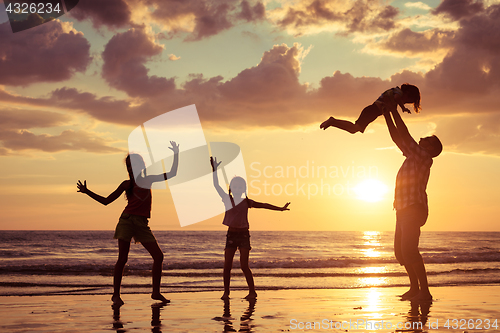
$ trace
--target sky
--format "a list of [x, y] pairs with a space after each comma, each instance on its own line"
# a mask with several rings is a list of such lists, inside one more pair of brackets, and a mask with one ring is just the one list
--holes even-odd
[[[402, 115], [414, 139], [434, 134], [443, 141], [444, 152], [434, 160], [427, 189], [430, 214], [423, 231], [500, 231], [499, 177], [500, 163], [500, 0], [452, 0], [404, 1], [374, 0], [282, 0], [278, 1], [202, 0], [82, 0], [68, 14], [33, 28], [13, 34], [2, 1], [0, 5], [0, 203], [2, 214], [0, 230], [113, 230], [126, 201], [122, 196], [107, 207], [76, 191], [76, 181], [85, 179], [90, 190], [107, 197], [128, 176], [124, 164], [130, 132], [148, 120], [178, 108], [195, 104], [207, 142], [235, 142], [242, 150], [250, 199], [281, 206], [290, 201], [290, 211], [280, 212], [252, 208], [249, 213], [250, 230], [394, 230], [395, 214], [392, 208], [395, 178], [404, 158], [391, 140], [382, 116], [369, 125], [365, 133], [350, 134], [331, 127], [324, 132], [318, 126], [330, 116], [354, 121], [365, 106], [372, 104], [383, 91], [407, 82], [420, 87], [422, 112]], [[181, 228], [170, 190], [153, 190], [152, 230], [224, 230], [221, 215]]]

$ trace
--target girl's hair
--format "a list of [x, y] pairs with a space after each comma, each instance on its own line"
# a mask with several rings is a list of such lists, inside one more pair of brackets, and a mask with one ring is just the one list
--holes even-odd
[[231, 187], [238, 184], [239, 185], [240, 185], [244, 188], [245, 198], [248, 200], [246, 189], [246, 183], [245, 179], [239, 176], [234, 176], [230, 182], [229, 189], [229, 196], [233, 207], [235, 206], [233, 196], [232, 198], [232, 194]]
[[[140, 170], [140, 172], [144, 171], [144, 176], [146, 176], [146, 168], [145, 163], [141, 155], [133, 153], [132, 154], [128, 154], [125, 159], [125, 162], [128, 168], [127, 169], [129, 174], [130, 184], [126, 191], [126, 195], [127, 199], [133, 194], [133, 188], [136, 182], [135, 183], [134, 175], [134, 171], [132, 170]], [[140, 175], [135, 175], [138, 176]]]
[[410, 99], [410, 102], [413, 103], [415, 113], [419, 113], [421, 109], [420, 104], [420, 98], [421, 100], [419, 88], [415, 86], [407, 83], [403, 83], [401, 87], [402, 92], [407, 95]]

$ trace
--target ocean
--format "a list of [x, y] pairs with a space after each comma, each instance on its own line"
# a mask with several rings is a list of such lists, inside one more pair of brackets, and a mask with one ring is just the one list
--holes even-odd
[[[340, 289], [407, 286], [408, 282], [404, 269], [396, 261], [393, 254], [393, 232], [277, 231], [251, 231], [250, 266], [254, 274], [257, 290], [300, 289]], [[21, 295], [82, 294], [111, 294], [113, 269], [117, 256], [117, 241], [113, 239], [113, 231], [0, 231], [0, 296]], [[500, 284], [500, 232], [422, 232], [420, 247], [427, 268], [430, 286], [485, 284]], [[225, 231], [155, 231], [155, 235], [165, 255], [162, 283], [162, 293], [222, 290], [222, 274]], [[141, 244], [132, 244], [128, 262], [122, 285], [122, 293], [149, 293], [151, 289], [151, 268], [152, 260]], [[246, 283], [239, 267], [239, 253], [235, 257], [231, 282], [232, 290], [246, 289]]]

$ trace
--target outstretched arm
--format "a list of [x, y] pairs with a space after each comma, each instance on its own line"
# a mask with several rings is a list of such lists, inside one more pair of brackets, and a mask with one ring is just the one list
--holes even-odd
[[290, 204], [290, 202], [287, 203], [282, 207], [275, 206], [271, 204], [265, 203], [255, 202], [254, 200], [252, 207], [253, 208], [262, 208], [272, 210], [282, 211], [289, 210], [288, 207]]
[[394, 97], [395, 102], [398, 104], [403, 112], [411, 113], [411, 111], [407, 108], [405, 106], [401, 99], [401, 96], [399, 94], [395, 94]]
[[392, 115], [394, 119], [395, 125], [400, 136], [402, 141], [405, 143], [415, 142], [414, 141], [408, 129], [397, 110], [391, 110]]
[[127, 188], [129, 183], [129, 181], [123, 181], [114, 192], [113, 192], [107, 197], [103, 197], [93, 192], [88, 189], [86, 184], [86, 180], [85, 179], [83, 185], [80, 180], [78, 180], [77, 187], [78, 188], [77, 192], [83, 193], [88, 195], [89, 196], [93, 199], [104, 205], [107, 205], [111, 203], [117, 199]]
[[384, 117], [386, 121], [390, 135], [394, 143], [402, 150], [402, 146], [403, 144], [402, 139], [399, 132], [394, 123], [391, 114], [391, 112], [387, 111], [385, 112], [384, 113]]
[[169, 147], [174, 153], [173, 163], [170, 171], [169, 172], [157, 175], [149, 175], [143, 178], [144, 179], [138, 178], [137, 181], [138, 185], [144, 188], [150, 188], [150, 184], [157, 182], [164, 181], [170, 179], [175, 176], [176, 176], [178, 168], [179, 156], [179, 145], [174, 141], [170, 141], [172, 147]]
[[221, 161], [217, 162], [216, 158], [210, 157], [210, 163], [212, 167], [213, 180], [213, 184], [218, 193], [221, 198], [223, 198], [227, 195], [224, 190], [220, 187], [218, 177], [217, 170], [218, 166], [223, 162]]

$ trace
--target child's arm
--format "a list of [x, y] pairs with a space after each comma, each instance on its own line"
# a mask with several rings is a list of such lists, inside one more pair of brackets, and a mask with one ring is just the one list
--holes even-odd
[[216, 158], [210, 157], [210, 163], [212, 167], [213, 173], [212, 171], [213, 177], [213, 184], [215, 188], [222, 199], [223, 198], [227, 196], [227, 195], [224, 190], [220, 187], [218, 177], [217, 170], [218, 166], [223, 162], [217, 162]]
[[286, 203], [283, 207], [278, 207], [271, 204], [266, 203], [262, 203], [254, 201], [253, 200], [252, 207], [253, 208], [262, 208], [272, 210], [282, 211], [289, 210], [288, 207], [290, 204], [290, 202]]
[[411, 113], [411, 111], [407, 108], [405, 107], [403, 101], [402, 103], [401, 96], [399, 94], [395, 94], [394, 97], [395, 102], [399, 105], [403, 112]]
[[164, 181], [173, 177], [176, 176], [178, 168], [179, 156], [178, 158], [179, 152], [179, 146], [175, 141], [170, 141], [172, 147], [169, 147], [174, 153], [173, 163], [170, 171], [169, 172], [157, 175], [148, 175], [142, 179], [138, 177], [137, 182], [138, 185], [144, 188], [150, 188], [150, 184], [155, 182]]
[[78, 180], [77, 187], [78, 188], [77, 192], [80, 192], [88, 195], [89, 196], [93, 199], [104, 205], [108, 205], [114, 201], [128, 188], [129, 182], [128, 180], [121, 183], [115, 191], [111, 193], [108, 197], [103, 197], [93, 192], [88, 189], [86, 184], [86, 180], [85, 179], [83, 185], [80, 180]]

